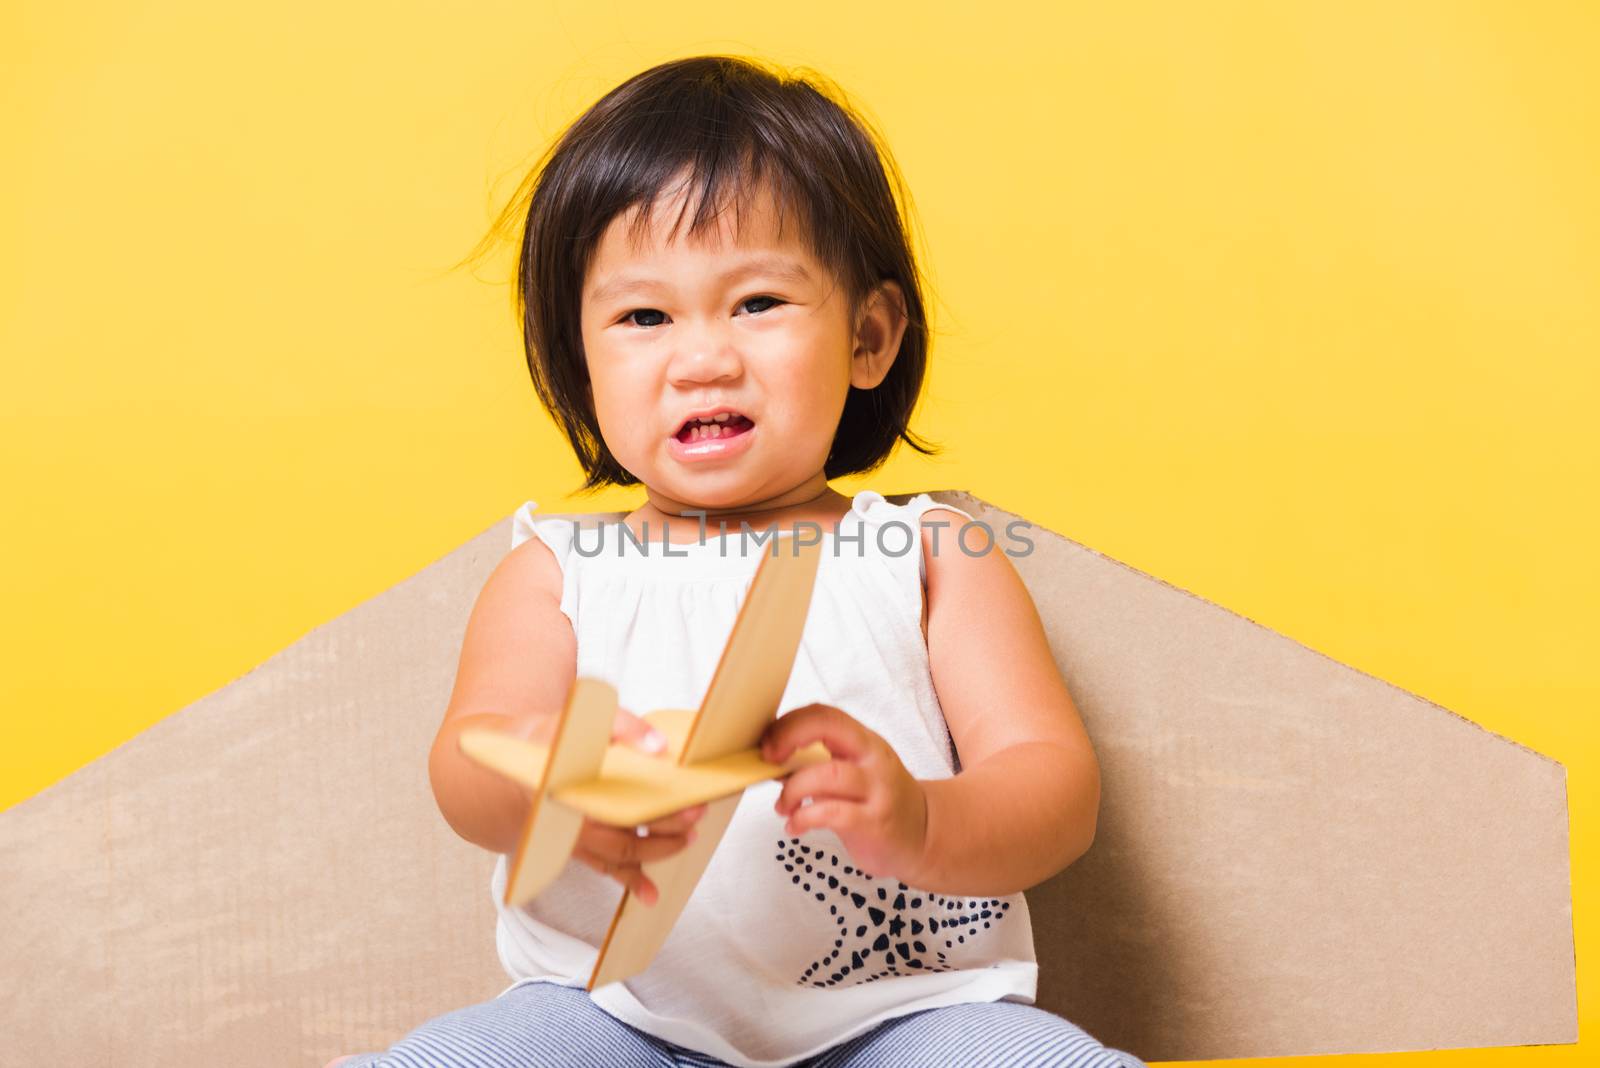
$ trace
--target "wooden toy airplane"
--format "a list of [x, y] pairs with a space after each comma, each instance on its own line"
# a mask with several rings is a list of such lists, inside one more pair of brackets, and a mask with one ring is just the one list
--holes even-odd
[[759, 563], [699, 710], [656, 710], [642, 717], [670, 740], [665, 755], [648, 755], [631, 746], [609, 742], [619, 698], [611, 684], [592, 678], [576, 678], [548, 748], [486, 727], [461, 731], [459, 746], [469, 758], [530, 789], [534, 794], [516, 854], [511, 861], [504, 900], [511, 907], [528, 902], [557, 877], [569, 859], [586, 817], [631, 828], [705, 801], [707, 809], [696, 825], [697, 839], [670, 857], [640, 865], [660, 893], [654, 905], [643, 905], [625, 889], [588, 981], [588, 991], [644, 971], [660, 948], [704, 872], [747, 786], [832, 758], [821, 742], [805, 746], [779, 766], [760, 758], [759, 740], [777, 713], [801, 639], [819, 563], [821, 543], [801, 544], [792, 533], [780, 533]]

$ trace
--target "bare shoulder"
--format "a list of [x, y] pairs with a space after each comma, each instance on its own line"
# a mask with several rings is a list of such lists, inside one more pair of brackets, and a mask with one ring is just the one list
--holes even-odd
[[489, 575], [474, 604], [466, 626], [456, 678], [446, 718], [488, 711], [516, 714], [558, 710], [576, 675], [576, 634], [561, 607], [563, 568], [548, 545], [532, 536], [506, 554]]
[[962, 529], [975, 521], [950, 508], [930, 507], [921, 516], [921, 533], [925, 566], [924, 589], [924, 632], [935, 609], [978, 610], [991, 598], [996, 608], [1016, 612], [1024, 607], [1037, 618], [1032, 599], [992, 528], [981, 523], [963, 536]]
[[924, 510], [920, 520], [920, 532], [922, 544], [923, 570], [921, 628], [925, 645], [927, 641], [930, 598], [930, 591], [938, 558], [955, 548], [955, 539], [961, 526], [968, 521], [965, 516], [948, 508], [935, 507]]
[[[930, 667], [939, 701], [965, 767], [1009, 746], [1032, 741], [1053, 741], [1082, 749], [1088, 746], [1083, 726], [1049, 646], [1039, 612], [1028, 589], [993, 528], [979, 526], [957, 539], [968, 518], [949, 509], [931, 508], [924, 513], [922, 536], [926, 563], [925, 616]], [[948, 523], [941, 530], [929, 521]]]
[[497, 581], [510, 583], [535, 590], [559, 603], [562, 594], [563, 576], [562, 568], [553, 551], [541, 538], [534, 536], [527, 539], [509, 551], [486, 582], [486, 586]]

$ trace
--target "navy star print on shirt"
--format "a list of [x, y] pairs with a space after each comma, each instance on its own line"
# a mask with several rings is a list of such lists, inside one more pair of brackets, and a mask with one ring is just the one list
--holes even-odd
[[795, 982], [820, 987], [867, 982], [890, 976], [953, 969], [939, 944], [951, 949], [1003, 919], [1011, 904], [997, 899], [965, 899], [932, 894], [898, 883], [892, 892], [873, 877], [841, 863], [840, 856], [801, 844], [800, 838], [778, 839], [776, 860], [792, 875], [792, 884], [829, 907], [839, 931], [832, 945]]

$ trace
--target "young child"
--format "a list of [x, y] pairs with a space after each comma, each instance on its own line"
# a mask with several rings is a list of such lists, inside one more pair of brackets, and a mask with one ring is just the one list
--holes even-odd
[[[1091, 845], [1099, 798], [1099, 767], [1026, 590], [996, 539], [924, 494], [901, 506], [868, 489], [846, 499], [828, 481], [878, 468], [901, 439], [927, 453], [906, 428], [924, 377], [929, 336], [917, 273], [890, 179], [895, 167], [856, 115], [814, 84], [725, 56], [670, 62], [631, 78], [601, 99], [564, 134], [535, 175], [527, 207], [518, 289], [533, 383], [596, 486], [643, 485], [646, 501], [621, 523], [580, 531], [525, 504], [514, 516], [512, 549], [487, 581], [468, 622], [455, 689], [429, 760], [440, 811], [458, 834], [500, 855], [491, 888], [499, 909], [497, 949], [514, 985], [493, 1000], [430, 1020], [388, 1051], [334, 1061], [348, 1068], [370, 1065], [1005, 1065], [1142, 1066], [1061, 1018], [1032, 1006], [1038, 972], [1024, 891], [1066, 867]], [[499, 905], [529, 797], [458, 752], [459, 731], [478, 724], [546, 738], [577, 675], [606, 679], [620, 694], [616, 738], [660, 752], [638, 710], [698, 707], [762, 554], [773, 547], [750, 532], [825, 532], [814, 592], [792, 676], [762, 752], [774, 762], [817, 740], [834, 759], [634, 829], [588, 823], [559, 879], [524, 908]], [[696, 890], [647, 971], [588, 993], [584, 988], [624, 886], [652, 904], [657, 892], [640, 866], [683, 850], [699, 825], [726, 829]]]

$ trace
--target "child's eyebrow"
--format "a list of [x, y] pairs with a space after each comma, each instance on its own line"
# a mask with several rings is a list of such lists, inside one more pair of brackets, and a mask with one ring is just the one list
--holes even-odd
[[[799, 262], [779, 256], [758, 256], [746, 260], [725, 272], [717, 279], [724, 284], [757, 273], [797, 282], [808, 282], [813, 280], [809, 271]], [[589, 300], [601, 302], [628, 292], [666, 288], [666, 283], [646, 276], [626, 275], [615, 275], [604, 282], [590, 293]]]

